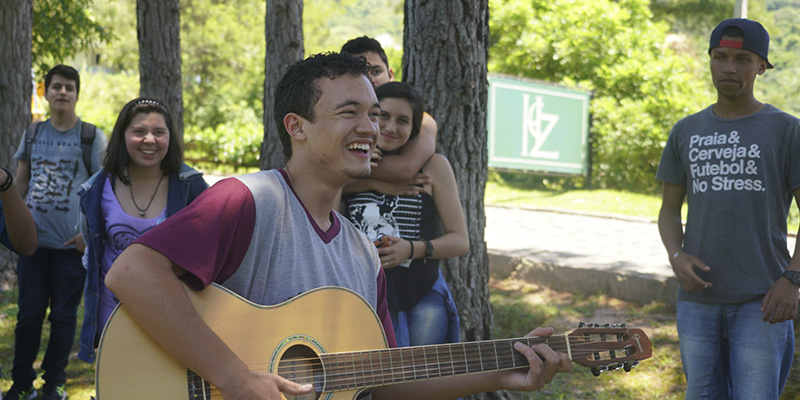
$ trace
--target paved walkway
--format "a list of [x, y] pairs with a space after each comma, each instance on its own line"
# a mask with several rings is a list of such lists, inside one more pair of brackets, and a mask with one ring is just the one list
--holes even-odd
[[486, 207], [487, 228], [485, 233], [493, 277], [504, 277], [513, 274], [519, 278], [545, 284], [557, 290], [588, 293], [604, 293], [621, 299], [646, 303], [655, 300], [674, 302], [677, 285], [661, 243], [656, 224], [651, 221], [592, 216], [561, 212], [528, 210], [515, 208]]
[[[656, 223], [652, 221], [583, 215], [571, 213], [529, 210], [513, 208], [486, 207], [487, 224], [485, 236], [490, 257], [492, 275], [498, 277], [515, 276], [522, 279], [545, 284], [556, 290], [589, 293], [604, 293], [620, 299], [645, 303], [655, 300], [667, 301], [674, 304], [677, 291], [677, 281], [673, 274], [661, 242]], [[795, 238], [790, 236], [788, 242], [788, 248], [794, 250]]]

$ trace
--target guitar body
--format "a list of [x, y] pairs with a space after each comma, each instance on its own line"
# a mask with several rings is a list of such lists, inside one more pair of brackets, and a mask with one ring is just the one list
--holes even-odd
[[[196, 292], [187, 288], [187, 292], [200, 315], [217, 335], [251, 368], [277, 374], [278, 362], [296, 359], [298, 376], [313, 366], [317, 372], [320, 354], [387, 348], [387, 344], [380, 320], [368, 303], [355, 293], [343, 288], [329, 287], [312, 290], [276, 306], [259, 306], [218, 285], [211, 285], [206, 290]], [[98, 400], [149, 399], [220, 399], [219, 391], [198, 379], [196, 384], [191, 383], [190, 372], [170, 356], [143, 331], [121, 304], [113, 313], [101, 337], [97, 359], [96, 388]], [[337, 400], [353, 399], [358, 390], [313, 393], [300, 398]], [[287, 376], [285, 369], [280, 375]]]

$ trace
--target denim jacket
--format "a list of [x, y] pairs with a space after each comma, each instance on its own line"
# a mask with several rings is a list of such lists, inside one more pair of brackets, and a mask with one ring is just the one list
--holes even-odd
[[[84, 301], [85, 313], [80, 336], [80, 347], [78, 358], [89, 363], [93, 362], [95, 358], [95, 348], [96, 338], [101, 331], [103, 327], [98, 328], [97, 314], [99, 303], [99, 279], [101, 262], [104, 252], [105, 222], [102, 217], [101, 210], [101, 203], [103, 188], [108, 173], [104, 170], [100, 170], [82, 185], [80, 193], [81, 232], [86, 244], [86, 249], [83, 256], [83, 264], [87, 271], [84, 292]], [[202, 177], [201, 173], [184, 164], [179, 172], [169, 176], [169, 181], [166, 216], [169, 217], [193, 201], [208, 185]]]

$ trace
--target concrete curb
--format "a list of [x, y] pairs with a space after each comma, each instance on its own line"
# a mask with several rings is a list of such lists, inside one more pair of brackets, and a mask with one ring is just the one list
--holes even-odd
[[666, 302], [674, 306], [676, 304], [677, 280], [674, 276], [667, 278], [650, 274], [630, 273], [620, 273], [601, 269], [579, 268], [568, 266], [562, 266], [526, 258], [512, 257], [495, 253], [489, 250], [490, 274], [493, 278], [502, 279], [511, 277], [525, 281], [544, 285], [554, 290], [585, 294], [596, 294], [600, 293], [623, 300], [645, 304], [655, 301]]

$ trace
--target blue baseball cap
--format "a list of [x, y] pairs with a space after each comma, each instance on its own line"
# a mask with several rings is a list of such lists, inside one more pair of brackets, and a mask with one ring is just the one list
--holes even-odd
[[[764, 27], [758, 22], [742, 18], [733, 18], [720, 22], [711, 34], [708, 52], [717, 47], [727, 47], [743, 49], [750, 51], [762, 57], [767, 63], [767, 68], [774, 68], [768, 59], [769, 39], [769, 35]], [[742, 41], [723, 40], [723, 31], [728, 27], [735, 27], [741, 30], [743, 37]]]

